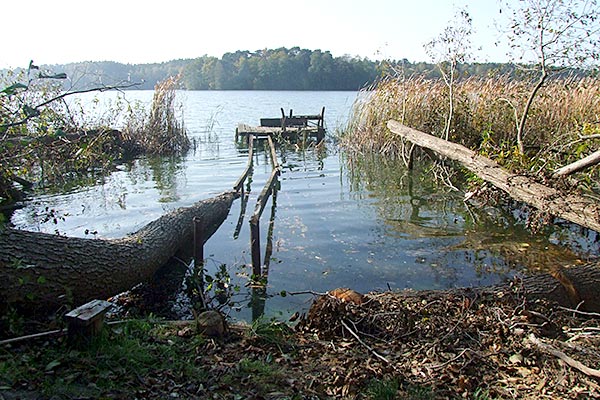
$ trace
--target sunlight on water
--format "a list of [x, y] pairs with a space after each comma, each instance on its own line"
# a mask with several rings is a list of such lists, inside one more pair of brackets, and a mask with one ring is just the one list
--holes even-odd
[[[231, 188], [246, 166], [247, 153], [233, 141], [237, 123], [256, 125], [261, 117], [279, 117], [281, 108], [300, 114], [317, 114], [324, 105], [328, 136], [326, 149], [279, 148], [277, 155], [282, 164], [281, 185], [274, 209], [270, 200], [262, 219], [262, 243], [266, 243], [266, 227], [270, 213], [274, 211], [273, 248], [268, 277], [267, 295], [272, 295], [263, 306], [267, 315], [288, 314], [306, 307], [311, 298], [304, 296], [276, 296], [282, 289], [290, 292], [310, 290], [321, 292], [344, 286], [360, 291], [412, 288], [431, 289], [494, 284], [507, 277], [544, 263], [539, 253], [566, 264], [597, 250], [597, 237], [584, 238], [576, 254], [557, 246], [561, 238], [555, 235], [549, 238], [530, 235], [521, 228], [499, 226], [480, 212], [469, 210], [462, 201], [463, 195], [438, 186], [425, 169], [407, 172], [400, 163], [369, 157], [350, 157], [337, 150], [332, 136], [346, 121], [356, 94], [347, 92], [181, 92], [186, 127], [198, 146], [183, 158], [142, 158], [125, 164], [93, 185], [81, 184], [64, 193], [43, 195], [33, 198], [11, 220], [18, 228], [83, 237], [114, 238], [131, 233], [168, 211], [214, 195]], [[236, 200], [224, 225], [206, 244], [207, 268], [212, 271], [222, 264], [230, 266], [231, 272], [246, 278], [250, 273], [249, 227], [246, 216], [237, 240], [233, 236], [240, 216], [241, 200]], [[247, 215], [252, 213], [256, 199], [271, 171], [270, 162], [264, 150], [259, 150], [255, 157]], [[126, 97], [149, 102], [152, 92], [126, 92]], [[250, 310], [246, 308], [232, 316], [242, 319], [250, 319]], [[582, 241], [578, 235], [563, 232], [566, 242]], [[116, 94], [107, 93], [103, 100]]]

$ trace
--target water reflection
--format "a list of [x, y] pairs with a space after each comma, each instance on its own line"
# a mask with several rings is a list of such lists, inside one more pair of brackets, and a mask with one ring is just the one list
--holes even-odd
[[152, 174], [152, 179], [159, 194], [158, 203], [170, 203], [179, 201], [181, 197], [178, 192], [178, 186], [184, 175], [185, 174], [184, 165], [180, 157], [151, 157], [146, 159], [148, 169]]
[[[408, 172], [401, 161], [385, 160], [373, 155], [352, 156], [340, 152], [331, 140], [326, 147], [312, 146], [303, 149], [291, 144], [278, 147], [277, 155], [281, 163], [280, 189], [270, 204], [271, 217], [262, 219], [264, 262], [268, 264], [268, 280], [262, 288], [242, 288], [234, 299], [245, 308], [231, 313], [234, 318], [246, 320], [264, 312], [268, 316], [290, 315], [309, 306], [311, 298], [277, 296], [281, 291], [296, 292], [311, 290], [321, 292], [346, 286], [361, 292], [383, 289], [443, 289], [451, 287], [495, 284], [510, 276], [553, 263], [569, 263], [598, 253], [598, 234], [567, 226], [537, 235], [529, 234], [515, 216], [500, 209], [469, 209], [463, 202], [463, 196], [438, 184], [427, 165], [416, 165], [414, 171]], [[185, 108], [187, 128], [196, 140], [196, 150], [181, 159], [142, 159], [123, 164], [112, 174], [91, 179], [60, 193], [37, 198], [15, 213], [13, 221], [18, 227], [52, 232], [56, 229], [69, 236], [86, 236], [85, 232], [98, 232], [98, 237], [119, 237], [134, 231], [169, 210], [211, 197], [233, 186], [247, 163], [247, 149], [235, 143], [234, 133], [237, 123], [255, 121], [281, 107], [310, 110], [326, 105], [329, 111], [330, 132], [335, 130], [334, 124], [343, 125], [354, 97], [352, 93], [258, 92], [189, 92]], [[249, 225], [246, 216], [271, 172], [269, 153], [258, 145], [251, 174], [243, 185], [244, 196], [233, 204], [230, 217], [206, 244], [207, 268], [212, 275], [225, 263], [233, 276], [237, 274], [242, 287], [251, 277]], [[38, 222], [46, 206], [67, 217], [56, 224]], [[565, 251], [565, 243], [574, 251]]]
[[[277, 204], [277, 194], [279, 186], [280, 165], [276, 157], [275, 144], [271, 138], [261, 141], [249, 134], [246, 141], [237, 141], [238, 149], [243, 151], [245, 143], [248, 156], [248, 164], [233, 188], [241, 192], [241, 201], [240, 212], [233, 235], [233, 239], [238, 239], [245, 218], [247, 206], [249, 201], [254, 170], [254, 163], [258, 164], [259, 153], [271, 158], [270, 162], [273, 169], [258, 198], [253, 215], [249, 218], [250, 230], [250, 242], [252, 258], [252, 277], [248, 283], [251, 289], [249, 307], [252, 311], [252, 320], [256, 320], [264, 314], [267, 295], [267, 290], [269, 267], [273, 250], [273, 237]], [[261, 263], [260, 219], [263, 211], [269, 200], [271, 201], [271, 211], [267, 224], [268, 224], [263, 262]], [[257, 161], [253, 161], [256, 155]]]
[[536, 235], [527, 230], [513, 215], [498, 209], [473, 209], [463, 202], [463, 194], [439, 185], [433, 174], [429, 173], [427, 166], [421, 165], [412, 171], [407, 170], [401, 160], [389, 160], [374, 156], [347, 156], [345, 163], [352, 192], [358, 197], [368, 196], [379, 217], [385, 225], [385, 236], [408, 240], [431, 239], [445, 244], [435, 251], [442, 254], [437, 260], [418, 255], [414, 262], [428, 267], [436, 282], [453, 285], [464, 284], [460, 271], [466, 268], [472, 269], [477, 276], [507, 276], [512, 272], [538, 271], [552, 265], [566, 265], [580, 262], [580, 255], [551, 241], [548, 235]]

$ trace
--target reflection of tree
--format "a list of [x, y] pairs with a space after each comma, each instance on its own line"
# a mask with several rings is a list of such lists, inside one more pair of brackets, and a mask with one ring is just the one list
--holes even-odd
[[150, 170], [152, 173], [152, 179], [155, 183], [156, 187], [160, 194], [159, 202], [166, 203], [179, 201], [180, 197], [177, 192], [178, 174], [183, 170], [181, 157], [150, 157], [146, 159]]
[[509, 267], [523, 266], [530, 271], [545, 271], [557, 265], [562, 266], [577, 263], [581, 261], [575, 253], [569, 249], [552, 243], [544, 236], [534, 236], [525, 231], [522, 227], [516, 225], [500, 232], [496, 226], [495, 232], [491, 232], [487, 235], [482, 235], [480, 231], [465, 231], [465, 240], [454, 249], [469, 249], [477, 253], [483, 251], [502, 258]]
[[[546, 269], [550, 266], [572, 264], [578, 261], [577, 255], [572, 251], [551, 242], [546, 235], [536, 235], [525, 229], [511, 213], [497, 208], [487, 210], [492, 212], [488, 214], [481, 210], [468, 210], [459, 196], [438, 186], [434, 176], [429, 173], [426, 165], [420, 165], [410, 172], [400, 160], [386, 160], [376, 156], [349, 156], [345, 163], [350, 189], [358, 200], [368, 199], [386, 225], [386, 235], [409, 239], [455, 237], [461, 242], [439, 250], [428, 263], [436, 280], [452, 283], [458, 280], [458, 269], [470, 264], [478, 276], [483, 277], [491, 274], [504, 276], [514, 269], [525, 268], [530, 271]], [[418, 259], [417, 264], [427, 261]]]
[[418, 238], [423, 237], [444, 236], [457, 233], [456, 219], [467, 221], [471, 218], [466, 209], [457, 207], [458, 201], [462, 205], [462, 200], [458, 198], [456, 194], [445, 191], [443, 187], [438, 186], [433, 174], [428, 174], [425, 166], [416, 167], [412, 170], [408, 170], [401, 160], [392, 160], [372, 155], [347, 158], [345, 165], [351, 191], [358, 198], [368, 197], [374, 199], [372, 203], [376, 208], [380, 216], [385, 222], [390, 234]]

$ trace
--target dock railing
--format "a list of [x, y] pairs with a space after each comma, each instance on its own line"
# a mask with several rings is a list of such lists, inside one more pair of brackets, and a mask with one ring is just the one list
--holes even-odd
[[316, 115], [294, 115], [292, 109], [287, 116], [283, 108], [281, 110], [281, 118], [260, 118], [260, 126], [253, 126], [243, 123], [237, 125], [235, 137], [236, 143], [240, 143], [240, 139], [247, 139], [251, 134], [255, 136], [255, 139], [263, 139], [268, 136], [272, 136], [277, 140], [290, 140], [295, 142], [301, 140], [305, 144], [308, 137], [315, 138], [318, 144], [324, 139], [325, 135], [324, 117], [325, 107], [323, 107], [320, 114]]
[[244, 189], [244, 185], [253, 170], [254, 142], [254, 135], [250, 135], [248, 138], [248, 156], [246, 168], [242, 174], [238, 179], [235, 184], [233, 188], [237, 192], [239, 192], [241, 196], [241, 201], [240, 214], [236, 226], [233, 237], [237, 239], [241, 230], [246, 210], [249, 197], [249, 193], [246, 193]]
[[256, 206], [253, 214], [249, 221], [250, 225], [251, 259], [252, 257], [253, 276], [256, 278], [262, 276], [262, 267], [260, 249], [260, 219], [269, 198], [272, 194], [275, 203], [277, 187], [279, 183], [278, 177], [279, 177], [281, 169], [276, 157], [275, 147], [272, 138], [267, 138], [270, 150], [271, 158], [272, 171], [270, 176], [258, 197]]

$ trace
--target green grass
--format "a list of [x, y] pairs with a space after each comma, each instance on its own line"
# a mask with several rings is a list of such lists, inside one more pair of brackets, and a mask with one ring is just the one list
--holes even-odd
[[291, 336], [292, 332], [291, 328], [285, 323], [274, 320], [268, 320], [264, 318], [259, 318], [252, 323], [248, 332], [248, 336], [255, 338], [264, 343], [275, 346], [283, 353], [284, 349], [288, 349], [291, 345], [289, 338]]
[[114, 329], [106, 329], [87, 346], [72, 347], [67, 344], [66, 338], [38, 345], [0, 349], [0, 387], [16, 390], [32, 390], [44, 396], [73, 397], [91, 397], [98, 398], [126, 393], [134, 393], [144, 389], [144, 377], [160, 380], [163, 375], [169, 373], [170, 379], [183, 381], [187, 378], [197, 381], [207, 374], [194, 361], [195, 352], [187, 350], [191, 343], [172, 336], [169, 340], [162, 340], [152, 332], [152, 325], [147, 322], [134, 321], [118, 326]]
[[381, 381], [377, 380], [374, 380], [367, 386], [366, 393], [369, 399], [374, 400], [390, 400], [397, 399], [398, 393], [400, 386], [399, 382], [396, 380], [385, 380]]
[[[438, 398], [432, 388], [424, 386], [414, 385], [403, 385], [396, 379], [385, 379], [383, 380], [372, 380], [367, 387], [364, 394], [371, 400], [392, 400], [396, 399], [417, 400], [433, 400]], [[477, 399], [481, 400], [485, 399]]]

